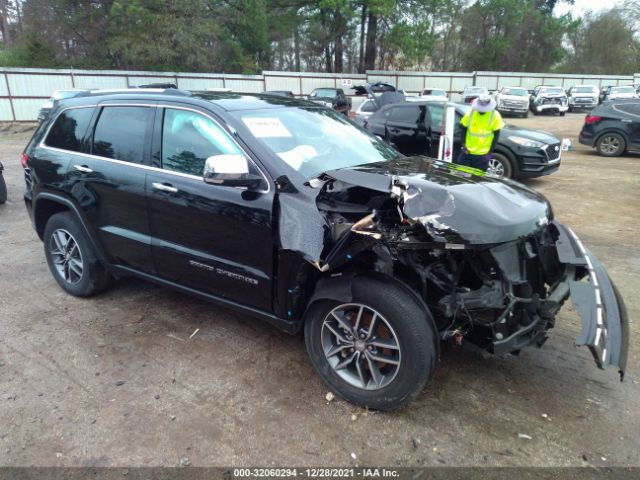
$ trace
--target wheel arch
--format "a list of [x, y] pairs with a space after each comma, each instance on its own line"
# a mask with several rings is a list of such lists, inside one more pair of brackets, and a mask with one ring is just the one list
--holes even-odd
[[[353, 301], [353, 285], [363, 279], [372, 279], [381, 282], [388, 283], [401, 290], [414, 299], [419, 308], [424, 311], [426, 321], [430, 323], [435, 333], [439, 331], [432, 314], [426, 303], [415, 290], [414, 290], [407, 284], [394, 276], [374, 271], [358, 272], [351, 270], [335, 276], [326, 276], [322, 277], [317, 281], [314, 291], [305, 306], [301, 324], [304, 324], [307, 314], [314, 305], [323, 300], [331, 300], [341, 302], [348, 303]], [[440, 351], [440, 346], [436, 335], [435, 347], [438, 356]]]
[[78, 221], [80, 226], [85, 232], [96, 252], [99, 259], [103, 265], [107, 266], [110, 264], [105, 257], [104, 252], [97, 243], [80, 211], [72, 201], [64, 197], [46, 192], [38, 194], [34, 203], [34, 225], [39, 238], [44, 241], [44, 233], [45, 227], [48, 221], [53, 215], [64, 212], [70, 212]]
[[500, 154], [504, 155], [508, 159], [511, 164], [512, 172], [512, 178], [517, 179], [520, 173], [519, 163], [517, 155], [513, 152], [506, 146], [497, 144], [495, 147], [494, 152]]
[[594, 142], [594, 147], [597, 147], [598, 142], [606, 135], [609, 134], [614, 133], [618, 134], [624, 138], [625, 144], [625, 152], [629, 145], [630, 141], [629, 137], [625, 131], [621, 129], [615, 127], [611, 127], [606, 129], [602, 132], [597, 135]]

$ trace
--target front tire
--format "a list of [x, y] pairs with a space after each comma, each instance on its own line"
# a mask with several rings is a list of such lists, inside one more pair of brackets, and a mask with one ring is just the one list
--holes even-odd
[[506, 156], [501, 153], [494, 152], [490, 161], [487, 171], [499, 177], [509, 178], [513, 178], [513, 167], [510, 160]]
[[45, 227], [43, 239], [45, 255], [49, 268], [55, 280], [69, 294], [79, 297], [87, 297], [103, 291], [110, 284], [110, 276], [98, 259], [94, 248], [87, 234], [74, 216], [69, 212], [63, 212], [54, 215], [49, 219]]
[[599, 138], [596, 145], [599, 154], [606, 157], [616, 157], [622, 155], [626, 148], [626, 141], [620, 134], [611, 132], [612, 133], [606, 133]]
[[438, 348], [437, 331], [430, 313], [414, 296], [392, 280], [385, 281], [375, 278], [357, 277], [352, 286], [353, 299], [349, 302], [339, 302], [331, 300], [320, 300], [312, 304], [305, 317], [305, 343], [313, 366], [331, 390], [344, 399], [357, 405], [378, 410], [393, 410], [406, 405], [420, 393], [434, 372], [437, 360]]

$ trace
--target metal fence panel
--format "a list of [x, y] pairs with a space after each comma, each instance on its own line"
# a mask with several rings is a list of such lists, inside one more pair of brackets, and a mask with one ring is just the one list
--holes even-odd
[[42, 106], [44, 99], [24, 98], [15, 98], [12, 103], [15, 113], [16, 121], [34, 121], [37, 117], [39, 111]]
[[179, 88], [190, 90], [205, 90], [209, 88], [228, 88], [240, 92], [261, 92], [265, 90], [288, 90], [297, 95], [308, 95], [313, 89], [322, 87], [343, 88], [347, 95], [354, 94], [350, 87], [367, 82], [383, 81], [394, 85], [410, 94], [420, 94], [423, 88], [441, 88], [449, 92], [451, 100], [460, 99], [459, 93], [468, 85], [482, 85], [492, 90], [507, 86], [521, 86], [531, 90], [537, 85], [546, 84], [568, 87], [579, 84], [591, 84], [600, 87], [608, 85], [626, 85], [640, 82], [640, 73], [630, 76], [600, 75], [581, 75], [516, 72], [439, 72], [369, 71], [365, 74], [352, 74], [277, 72], [266, 71], [259, 75], [243, 75], [212, 73], [189, 73], [101, 70], [38, 69], [27, 68], [0, 68], [0, 121], [14, 120], [13, 111], [17, 121], [34, 121], [42, 103], [57, 89], [73, 88], [110, 89], [153, 83], [177, 82]]
[[11, 109], [11, 101], [7, 98], [2, 98], [0, 101], [0, 121], [13, 121], [13, 115]]
[[313, 89], [325, 87], [331, 88], [335, 88], [335, 78], [330, 78], [316, 77], [308, 78], [302, 77], [302, 93], [307, 96]]
[[109, 89], [128, 88], [126, 76], [112, 76], [90, 75], [79, 75], [75, 74], [73, 77], [73, 83], [76, 88], [97, 89]]
[[59, 75], [47, 74], [43, 75], [35, 74], [20, 75], [12, 74], [7, 75], [9, 84], [9, 88], [12, 96], [21, 97], [29, 97], [44, 96], [49, 97], [54, 90], [72, 88], [71, 75]]
[[301, 85], [301, 81], [299, 77], [269, 76], [265, 75], [264, 81], [265, 85], [265, 90], [268, 91], [279, 90], [290, 91], [297, 95], [302, 95]]
[[222, 78], [213, 78], [209, 79], [195, 78], [188, 78], [178, 77], [178, 88], [188, 90], [200, 91], [209, 88], [222, 88], [225, 86]]
[[261, 80], [252, 80], [230, 79], [226, 79], [225, 84], [226, 88], [230, 88], [234, 91], [245, 93], [259, 93], [264, 91], [264, 82]]

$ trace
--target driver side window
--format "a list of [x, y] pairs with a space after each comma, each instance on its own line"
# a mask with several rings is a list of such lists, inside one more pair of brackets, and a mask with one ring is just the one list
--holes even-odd
[[196, 176], [202, 176], [206, 159], [211, 156], [225, 154], [241, 154], [242, 152], [228, 134], [211, 119], [201, 114], [191, 111], [170, 108], [166, 108], [164, 112], [162, 135], [162, 168], [165, 169]]

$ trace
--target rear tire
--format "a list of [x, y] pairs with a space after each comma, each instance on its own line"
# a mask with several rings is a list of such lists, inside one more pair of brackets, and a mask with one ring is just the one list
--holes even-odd
[[96, 252], [87, 234], [74, 215], [69, 212], [62, 212], [54, 215], [47, 221], [43, 235], [45, 256], [50, 270], [57, 283], [69, 294], [79, 297], [87, 297], [99, 293], [108, 287], [112, 278], [98, 259]]
[[[418, 395], [432, 376], [437, 362], [438, 342], [436, 327], [430, 314], [413, 295], [391, 279], [385, 281], [377, 278], [357, 277], [352, 286], [353, 299], [349, 302], [340, 302], [332, 300], [321, 300], [313, 303], [305, 317], [305, 343], [313, 366], [330, 389], [344, 399], [357, 405], [379, 410], [393, 410], [404, 406]], [[375, 317], [375, 324], [371, 333], [371, 326]]]
[[606, 157], [616, 157], [622, 155], [626, 148], [626, 142], [623, 136], [617, 133], [604, 133], [598, 140], [596, 144], [596, 147], [599, 154]]

